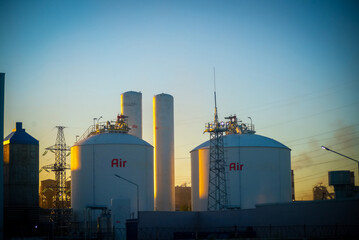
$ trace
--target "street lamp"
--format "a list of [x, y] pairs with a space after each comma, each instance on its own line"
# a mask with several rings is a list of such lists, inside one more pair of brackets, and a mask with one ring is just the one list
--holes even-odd
[[97, 119], [97, 123], [99, 123], [100, 119], [103, 117], [101, 116]]
[[332, 152], [344, 157], [349, 159], [358, 163], [358, 180], [359, 178], [359, 161], [357, 160], [342, 154], [328, 148], [324, 146], [321, 146], [322, 149]]
[[137, 219], [139, 216], [139, 188], [138, 184], [135, 183], [127, 179], [116, 174], [114, 174], [115, 176], [128, 182], [131, 184], [135, 185], [136, 186], [137, 194]]
[[95, 126], [97, 118], [93, 118], [94, 123], [93, 127], [93, 131], [95, 131]]

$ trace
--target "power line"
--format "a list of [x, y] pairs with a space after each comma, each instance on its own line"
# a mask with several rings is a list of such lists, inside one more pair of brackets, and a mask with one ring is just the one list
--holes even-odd
[[[313, 143], [321, 141], [322, 142], [327, 140], [339, 138], [347, 136], [355, 135], [359, 133], [356, 132], [351, 132], [353, 133], [345, 134], [341, 135], [333, 137], [334, 136], [322, 139], [315, 139], [311, 141], [295, 144], [291, 145], [293, 144], [286, 144], [289, 145], [290, 147], [299, 146], [301, 145]], [[359, 136], [355, 136], [357, 137], [351, 138], [353, 140], [359, 138]], [[309, 137], [306, 139], [310, 138], [312, 137]], [[343, 143], [342, 141], [341, 143]]]
[[[260, 105], [254, 106], [249, 106], [248, 108], [253, 109], [257, 109], [254, 111], [261, 111], [273, 109], [274, 108], [270, 107], [274, 105], [279, 106], [275, 103], [281, 103], [282, 106], [292, 105], [294, 101], [295, 102], [299, 100], [302, 102], [312, 100], [316, 98], [321, 98], [328, 95], [338, 94], [339, 91], [346, 90], [348, 87], [344, 85], [338, 86], [339, 85], [335, 84], [332, 86], [327, 88], [322, 91], [319, 92], [317, 91], [310, 93], [293, 96], [289, 98], [286, 98], [274, 101], [267, 103], [261, 103]], [[243, 108], [236, 112], [242, 112], [246, 110], [247, 108]], [[349, 85], [350, 88], [352, 84], [348, 83], [345, 85]], [[262, 107], [267, 106], [269, 107], [264, 108]]]
[[[296, 183], [302, 182], [317, 178], [322, 177], [327, 175], [329, 171], [325, 171], [326, 172], [321, 172], [314, 174], [309, 175], [302, 177], [296, 179], [295, 182]], [[352, 164], [347, 165], [349, 164], [345, 165], [344, 165], [340, 167], [335, 168], [331, 170], [330, 171], [336, 170], [344, 168], [347, 168], [354, 165]], [[319, 176], [316, 174], [324, 174], [322, 173], [327, 173], [323, 175], [319, 175]], [[353, 170], [352, 168], [351, 170]]]
[[293, 142], [295, 142], [301, 140], [310, 138], [322, 135], [324, 135], [334, 132], [342, 130], [349, 128], [358, 126], [359, 124], [356, 124], [352, 125], [336, 129], [330, 131], [324, 132], [317, 134], [301, 138], [287, 141], [286, 142], [285, 140], [286, 144]]
[[315, 166], [329, 163], [333, 162], [337, 162], [339, 160], [331, 160], [333, 161], [329, 161], [318, 163], [313, 164], [309, 165], [304, 166], [306, 167], [300, 167], [302, 168], [295, 170], [298, 171], [311, 167]]
[[[318, 157], [320, 156], [324, 156], [324, 152], [323, 154], [322, 150], [321, 148], [320, 150], [320, 146], [318, 146], [318, 150], [315, 150], [307, 152], [300, 154], [297, 155], [293, 157], [293, 159], [298, 158], [301, 156], [304, 156], [308, 154], [310, 155], [310, 154], [315, 152], [319, 152], [321, 151], [322, 153], [321, 153], [318, 155], [312, 156], [312, 158]], [[354, 143], [355, 144], [348, 145], [350, 146], [343, 147], [338, 149], [338, 151], [341, 151], [358, 145]], [[294, 160], [292, 161], [296, 163], [298, 162], [307, 161], [307, 159], [302, 159], [304, 160]], [[340, 144], [339, 142], [338, 144], [335, 144], [329, 146], [331, 147], [336, 146]]]
[[345, 108], [352, 105], [358, 104], [359, 102], [355, 102], [353, 103], [352, 103], [344, 105], [334, 108], [329, 109], [319, 112], [318, 112], [303, 116], [293, 119], [285, 121], [286, 122], [277, 123], [260, 128], [259, 130], [267, 129], [275, 126], [287, 124], [293, 122], [304, 119], [310, 118], [314, 116], [320, 115], [328, 112], [335, 111], [339, 109]]

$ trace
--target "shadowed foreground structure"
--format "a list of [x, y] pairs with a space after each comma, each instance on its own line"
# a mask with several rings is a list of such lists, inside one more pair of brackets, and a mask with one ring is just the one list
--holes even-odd
[[[278, 204], [269, 204], [257, 205], [256, 209], [235, 210], [227, 211], [189, 212], [140, 212], [137, 233], [138, 239], [202, 239], [259, 238], [291, 239], [314, 238], [319, 239], [338, 238], [355, 239], [359, 234], [359, 198], [353, 199], [321, 201], [298, 202]], [[136, 238], [136, 232], [127, 228], [127, 234], [131, 235], [132, 239]]]
[[17, 121], [16, 128], [3, 140], [4, 152], [4, 225], [4, 229], [5, 237], [10, 236], [30, 236], [35, 233], [39, 223], [39, 198], [38, 194], [39, 184], [39, 176], [38, 172], [39, 166], [39, 142], [25, 131], [22, 127], [22, 123]]

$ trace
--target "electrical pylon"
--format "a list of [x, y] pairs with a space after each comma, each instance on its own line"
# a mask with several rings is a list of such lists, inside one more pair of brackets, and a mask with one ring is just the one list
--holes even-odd
[[228, 202], [227, 193], [225, 165], [224, 148], [223, 133], [228, 130], [226, 126], [223, 122], [220, 123], [218, 119], [216, 100], [216, 91], [214, 91], [215, 105], [215, 110], [214, 123], [208, 123], [205, 132], [210, 132], [210, 159], [209, 174], [208, 197], [208, 202], [207, 209], [210, 211], [219, 210], [223, 210], [227, 208]]
[[55, 144], [51, 146], [46, 148], [47, 151], [42, 155], [45, 155], [49, 150], [55, 154], [55, 163], [42, 167], [42, 169], [48, 170], [52, 170], [55, 174], [55, 186], [53, 186], [55, 193], [55, 199], [52, 212], [52, 220], [58, 225], [56, 226], [61, 226], [65, 224], [68, 220], [67, 216], [69, 211], [65, 210], [66, 206], [66, 170], [71, 168], [66, 162], [66, 157], [69, 155], [70, 147], [66, 145], [64, 133], [63, 129], [66, 127], [62, 126], [55, 126], [58, 130]]

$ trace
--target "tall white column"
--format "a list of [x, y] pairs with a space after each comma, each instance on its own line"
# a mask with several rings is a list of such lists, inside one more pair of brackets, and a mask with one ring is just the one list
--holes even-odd
[[154, 168], [155, 180], [155, 209], [158, 211], [175, 211], [175, 197], [174, 174], [174, 111], [173, 98], [171, 95], [162, 93], [153, 97], [153, 103], [154, 145], [154, 158], [155, 164]]
[[131, 129], [130, 128], [129, 134], [130, 134], [139, 138], [142, 139], [142, 92], [129, 91], [128, 92], [122, 93], [121, 96], [121, 114], [128, 116], [128, 124]]

